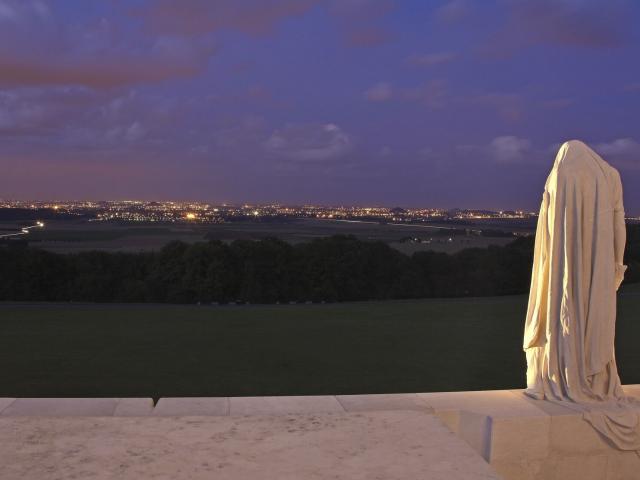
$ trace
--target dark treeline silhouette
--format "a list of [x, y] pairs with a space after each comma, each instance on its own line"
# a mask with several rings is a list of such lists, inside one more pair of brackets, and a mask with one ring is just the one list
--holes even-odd
[[[334, 236], [294, 245], [272, 237], [258, 241], [237, 240], [229, 244], [216, 240], [192, 244], [173, 241], [157, 252], [137, 253], [110, 253], [98, 251], [69, 254], [57, 254], [33, 248], [0, 247], [0, 300], [19, 301], [158, 302], [164, 303], [231, 302], [269, 303], [297, 301], [341, 301], [500, 295], [526, 293], [529, 287], [533, 249], [533, 238], [519, 238], [507, 245], [467, 249], [454, 254], [426, 251], [407, 256], [381, 242], [362, 241], [352, 236]], [[640, 226], [629, 226], [626, 262], [629, 266], [627, 282], [640, 281]]]

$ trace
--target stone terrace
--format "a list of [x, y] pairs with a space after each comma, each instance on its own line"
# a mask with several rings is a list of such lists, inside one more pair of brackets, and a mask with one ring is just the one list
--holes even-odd
[[[458, 479], [626, 480], [640, 478], [640, 457], [634, 452], [616, 452], [575, 412], [556, 405], [527, 398], [519, 390], [503, 391], [327, 396], [184, 398], [161, 398], [155, 407], [149, 398], [51, 399], [0, 399], [0, 479], [33, 478], [138, 478], [222, 478], [299, 479], [303, 478]], [[629, 394], [640, 397], [640, 385], [624, 387]]]

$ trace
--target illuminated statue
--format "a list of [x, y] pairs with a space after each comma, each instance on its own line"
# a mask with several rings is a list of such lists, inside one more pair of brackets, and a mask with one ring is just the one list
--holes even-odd
[[614, 348], [614, 337], [616, 313], [616, 292], [624, 277], [623, 256], [626, 238], [620, 174], [584, 143], [574, 140], [562, 144], [546, 182], [537, 227], [532, 278], [523, 345], [528, 362], [526, 394], [534, 398], [548, 400], [582, 412], [586, 420], [617, 447], [626, 450], [640, 450], [640, 424], [638, 415], [632, 405], [640, 406], [635, 399], [624, 395], [617, 370]]

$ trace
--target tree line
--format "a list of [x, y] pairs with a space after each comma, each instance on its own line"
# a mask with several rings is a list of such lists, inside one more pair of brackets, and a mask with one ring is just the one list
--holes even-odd
[[[241, 240], [226, 243], [216, 240], [192, 244], [173, 241], [157, 252], [117, 253], [97, 251], [68, 254], [57, 254], [30, 247], [18, 248], [0, 247], [0, 301], [154, 302], [163, 303], [210, 303], [245, 302], [254, 303], [344, 301], [503, 295], [526, 293], [529, 287], [534, 243], [533, 237], [519, 238], [504, 246], [466, 249], [454, 254], [425, 251], [408, 256], [381, 242], [359, 240], [352, 236], [338, 235], [293, 245], [276, 238], [267, 238], [259, 241]], [[629, 266], [626, 282], [640, 281], [640, 226], [629, 226], [626, 262]]]

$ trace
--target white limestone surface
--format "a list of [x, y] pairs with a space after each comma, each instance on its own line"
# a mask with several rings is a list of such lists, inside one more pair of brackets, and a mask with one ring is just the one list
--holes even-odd
[[374, 394], [352, 395], [341, 395], [335, 396], [345, 410], [350, 412], [363, 411], [409, 410], [427, 411], [431, 412], [432, 408], [422, 399], [416, 393], [409, 393], [405, 394]]
[[105, 418], [101, 417], [69, 418], [0, 417], [0, 480], [24, 478], [89, 479], [193, 479], [243, 480], [248, 479], [275, 480], [325, 479], [446, 480], [498, 480], [498, 475], [468, 445], [453, 434], [433, 415], [415, 411], [385, 411], [387, 412], [329, 413], [279, 416], [137, 417]]
[[114, 416], [145, 416], [152, 415], [154, 408], [154, 404], [152, 398], [120, 398], [117, 404], [114, 412]]
[[0, 397], [0, 414], [15, 401], [15, 398], [4, 397]]
[[152, 398], [21, 398], [17, 399], [9, 398], [0, 398], [0, 415], [5, 416], [125, 416], [138, 416], [151, 415], [154, 407]]
[[113, 416], [119, 399], [115, 398], [18, 398], [1, 412], [1, 416]]
[[166, 397], [159, 400], [153, 411], [153, 416], [196, 416], [200, 415], [211, 416], [225, 416], [229, 414], [229, 397]]
[[[482, 458], [506, 480], [640, 480], [640, 457], [633, 452], [622, 452], [615, 449], [586, 422], [580, 413], [545, 401], [534, 400], [524, 395], [521, 390], [363, 395], [269, 397], [163, 398], [154, 409], [151, 399], [24, 399], [0, 398], [0, 420], [21, 417], [26, 420], [49, 422], [44, 416], [54, 416], [63, 431], [64, 420], [71, 426], [79, 419], [77, 436], [82, 428], [91, 428], [91, 421], [101, 421], [112, 415], [116, 417], [130, 416], [141, 417], [152, 415], [159, 425], [179, 425], [178, 430], [190, 425], [194, 415], [208, 416], [212, 419], [227, 419], [231, 425], [237, 420], [247, 429], [249, 425], [238, 419], [256, 420], [264, 436], [270, 438], [268, 418], [273, 418], [276, 426], [293, 414], [318, 416], [363, 413], [399, 413], [429, 416], [431, 411], [449, 427], [445, 431], [454, 433]], [[131, 440], [137, 445], [155, 431], [152, 422], [138, 431], [128, 430], [131, 435], [140, 435], [145, 438]], [[640, 397], [640, 385], [628, 385], [624, 387], [626, 394]], [[39, 436], [33, 435], [27, 443], [39, 444]], [[440, 438], [441, 430], [430, 430], [429, 435]], [[163, 417], [172, 417], [177, 423], [166, 423]], [[37, 423], [26, 422], [26, 426], [36, 428]], [[84, 419], [59, 417], [81, 415]], [[230, 426], [229, 431], [239, 432], [237, 426]], [[156, 441], [162, 442], [163, 434], [159, 432]], [[245, 436], [251, 446], [256, 442]], [[313, 422], [305, 430], [319, 425]], [[360, 441], [355, 432], [352, 441]], [[88, 452], [85, 461], [92, 461]], [[291, 449], [292, 455], [298, 454], [296, 449]], [[99, 437], [101, 426], [94, 434]]]
[[341, 413], [345, 411], [335, 396], [265, 396], [263, 397], [232, 397], [229, 399], [230, 405], [230, 415], [280, 415], [310, 413]]

